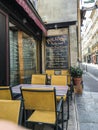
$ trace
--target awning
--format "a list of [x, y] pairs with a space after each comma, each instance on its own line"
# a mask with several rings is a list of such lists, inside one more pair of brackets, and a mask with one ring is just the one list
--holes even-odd
[[16, 0], [17, 3], [21, 6], [31, 19], [35, 22], [37, 26], [41, 29], [45, 36], [47, 35], [47, 30], [46, 29], [37, 17], [34, 13], [30, 8], [29, 5], [28, 6], [25, 0]]

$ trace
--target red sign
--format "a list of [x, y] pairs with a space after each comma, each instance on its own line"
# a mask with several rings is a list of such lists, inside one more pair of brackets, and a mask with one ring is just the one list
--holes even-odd
[[25, 11], [29, 16], [31, 18], [32, 18], [37, 25], [43, 32], [46, 36], [47, 35], [47, 31], [44, 26], [43, 26], [39, 20], [35, 15], [31, 9], [30, 9], [25, 0], [16, 0], [16, 1]]

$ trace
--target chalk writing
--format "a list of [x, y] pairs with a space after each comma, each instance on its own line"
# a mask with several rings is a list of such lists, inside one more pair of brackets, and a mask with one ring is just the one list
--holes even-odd
[[68, 67], [68, 52], [69, 54], [68, 47], [68, 35], [60, 35], [58, 36], [53, 36], [47, 37], [46, 46], [46, 69], [67, 69]]

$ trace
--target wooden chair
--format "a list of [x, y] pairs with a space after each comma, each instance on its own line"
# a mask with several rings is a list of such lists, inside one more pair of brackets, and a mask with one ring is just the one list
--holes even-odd
[[0, 99], [10, 100], [13, 99], [12, 94], [11, 87], [7, 86], [0, 86]]
[[35, 84], [44, 85], [46, 84], [46, 75], [44, 74], [34, 74], [32, 75], [31, 84]]
[[5, 120], [7, 120], [15, 123], [21, 125], [22, 123], [22, 113], [21, 100], [0, 100], [0, 119]]
[[[53, 127], [57, 129], [55, 130], [58, 130], [58, 117], [61, 110], [63, 110], [62, 98], [60, 101], [59, 105], [57, 106], [59, 106], [57, 109], [56, 98], [55, 89], [53, 88], [46, 88], [48, 89], [40, 88], [41, 89], [37, 88], [21, 88], [22, 95], [24, 102], [25, 111], [28, 110], [34, 110], [34, 111], [29, 117], [28, 119], [26, 112], [25, 114], [26, 116], [26, 121], [25, 119], [26, 124], [32, 123], [34, 124], [36, 123], [41, 124], [45, 124], [55, 126]], [[62, 113], [62, 122], [63, 120], [63, 111]], [[62, 124], [62, 130], [63, 130], [63, 122]]]

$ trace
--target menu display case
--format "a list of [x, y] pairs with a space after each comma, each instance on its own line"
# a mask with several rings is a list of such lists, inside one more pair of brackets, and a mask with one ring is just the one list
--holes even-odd
[[68, 44], [68, 35], [61, 35], [57, 36], [53, 36], [47, 37], [46, 46], [46, 69], [68, 69], [68, 55], [69, 51]]

